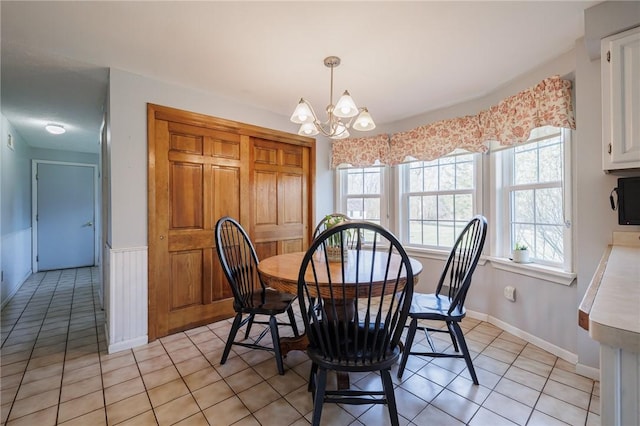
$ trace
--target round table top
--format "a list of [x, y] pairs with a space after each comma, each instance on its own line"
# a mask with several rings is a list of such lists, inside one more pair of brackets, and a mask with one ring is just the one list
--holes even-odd
[[[305, 252], [294, 252], [275, 256], [259, 261], [258, 268], [261, 276], [267, 285], [278, 290], [297, 294], [298, 276]], [[344, 273], [346, 284], [355, 283], [356, 273], [359, 273], [360, 281], [368, 280], [371, 273], [372, 251], [361, 250], [359, 263], [356, 258], [356, 251], [350, 250], [348, 259], [345, 263], [346, 269]], [[373, 287], [384, 282], [386, 276], [388, 280], [395, 278], [400, 265], [401, 257], [395, 253], [390, 258], [389, 272], [387, 273], [386, 263], [387, 253], [378, 252], [378, 260], [384, 261], [376, 261], [374, 265], [372, 283]], [[328, 286], [331, 282], [333, 285], [342, 283], [342, 262], [329, 262], [331, 281], [326, 268], [316, 268], [317, 275], [319, 283]], [[414, 278], [414, 286], [417, 282], [417, 276], [422, 272], [422, 263], [410, 257]], [[319, 251], [315, 260], [324, 263], [323, 256]], [[307, 273], [309, 281], [314, 281], [310, 269]], [[404, 277], [406, 272], [402, 271], [400, 277]]]

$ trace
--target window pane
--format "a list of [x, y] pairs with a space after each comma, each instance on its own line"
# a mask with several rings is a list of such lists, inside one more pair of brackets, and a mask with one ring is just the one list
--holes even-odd
[[455, 234], [456, 230], [453, 222], [447, 221], [440, 221], [438, 225], [438, 231], [439, 237], [438, 246], [453, 246], [455, 239], [456, 235]]
[[562, 146], [555, 142], [553, 145], [547, 146], [540, 149], [540, 182], [548, 182], [561, 181], [563, 173], [563, 161]]
[[380, 198], [365, 198], [364, 201], [364, 220], [375, 221], [373, 222], [378, 222], [380, 218]]
[[454, 199], [453, 195], [438, 195], [438, 218], [440, 221], [445, 220], [454, 220]]
[[[533, 224], [513, 224], [513, 228], [511, 246], [512, 250], [516, 243], [526, 245], [529, 249], [533, 249], [534, 245], [535, 237], [534, 239], [535, 232], [535, 228]], [[533, 256], [530, 252], [530, 257], [534, 257]]]
[[514, 184], [517, 185], [535, 183], [538, 181], [537, 172], [537, 151], [533, 149], [531, 145], [527, 145], [527, 149], [525, 150], [521, 147], [513, 148], [520, 151], [515, 151], [514, 166]]
[[363, 194], [380, 194], [380, 173], [378, 169], [376, 169], [372, 171], [367, 171], [364, 175], [364, 187]]
[[410, 168], [409, 175], [409, 192], [419, 192], [423, 190], [423, 168], [419, 168], [414, 166]]
[[348, 175], [348, 181], [347, 179], [348, 186], [347, 190], [348, 194], [363, 194], [363, 180], [362, 169], [355, 169], [353, 170], [349, 170]]
[[410, 196], [409, 199], [409, 220], [418, 220], [422, 218], [422, 197], [418, 196]]
[[562, 192], [562, 188], [545, 188], [543, 189], [536, 190], [536, 214], [537, 218], [535, 222], [543, 224], [563, 224]]
[[434, 221], [438, 219], [438, 206], [437, 202], [438, 198], [437, 196], [423, 196], [422, 199], [422, 220], [432, 220]]
[[437, 222], [425, 221], [422, 226], [423, 240], [422, 245], [438, 246], [438, 226]]
[[361, 198], [347, 198], [347, 216], [353, 219], [364, 219], [364, 200]]
[[417, 221], [411, 220], [409, 223], [409, 244], [423, 244], [422, 239], [422, 221]]
[[539, 259], [552, 262], [562, 262], [563, 258], [563, 231], [562, 226], [538, 226], [536, 234], [536, 242], [534, 256]]
[[454, 194], [455, 206], [455, 218], [457, 221], [466, 220], [466, 221], [470, 220], [473, 215], [473, 199], [471, 194]]
[[470, 162], [458, 163], [456, 166], [456, 189], [473, 189], [473, 163], [469, 161]]
[[424, 167], [424, 191], [437, 191], [438, 187], [438, 167], [436, 166]]
[[533, 223], [535, 219], [534, 216], [534, 190], [522, 190], [520, 191], [514, 191], [513, 196], [513, 213], [512, 220], [515, 222], [524, 222]]
[[455, 189], [456, 164], [448, 164], [440, 167], [440, 173], [439, 190], [451, 190]]

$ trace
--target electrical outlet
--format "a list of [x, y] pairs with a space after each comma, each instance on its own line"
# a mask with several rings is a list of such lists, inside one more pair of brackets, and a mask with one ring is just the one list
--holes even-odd
[[506, 286], [504, 289], [504, 294], [505, 298], [512, 302], [515, 302], [515, 288], [512, 286]]

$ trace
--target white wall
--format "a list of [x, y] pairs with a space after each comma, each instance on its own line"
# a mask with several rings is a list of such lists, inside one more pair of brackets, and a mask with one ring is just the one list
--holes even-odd
[[[0, 304], [4, 305], [31, 273], [31, 182], [30, 149], [22, 137], [18, 134], [5, 117], [1, 115], [2, 125], [2, 133], [0, 139], [1, 160], [0, 169], [1, 194], [2, 200], [0, 204], [1, 237], [1, 268], [3, 272], [3, 278], [0, 289]], [[14, 150], [10, 149], [7, 145], [9, 133], [12, 135]]]

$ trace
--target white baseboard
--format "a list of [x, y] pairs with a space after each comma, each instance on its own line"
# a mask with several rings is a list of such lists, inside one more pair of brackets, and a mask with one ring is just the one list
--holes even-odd
[[594, 380], [599, 381], [600, 379], [600, 370], [596, 368], [577, 363], [575, 366], [576, 372], [576, 373], [586, 377], [588, 377]]
[[578, 355], [557, 346], [529, 333], [519, 329], [503, 321], [486, 314], [467, 310], [467, 315], [472, 318], [488, 322], [528, 342], [533, 344], [550, 353], [576, 366], [576, 373], [599, 381], [599, 369], [578, 364]]
[[[144, 345], [148, 343], [148, 336], [141, 336], [136, 338], [117, 342], [113, 344], [109, 344], [107, 349], [109, 354], [133, 348], [139, 346]], [[108, 337], [108, 327], [105, 323], [105, 332]]]

